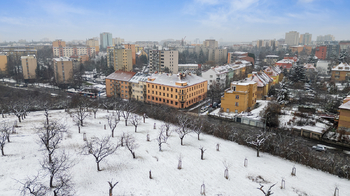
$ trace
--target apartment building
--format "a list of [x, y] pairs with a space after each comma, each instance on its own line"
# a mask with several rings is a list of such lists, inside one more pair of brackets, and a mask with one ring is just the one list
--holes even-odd
[[132, 60], [132, 50], [130, 49], [125, 49], [124, 46], [119, 45], [117, 46], [113, 46], [107, 47], [107, 63], [108, 67], [109, 67], [113, 66], [115, 71], [121, 70], [122, 71], [132, 71], [133, 67]]
[[149, 66], [150, 72], [154, 73], [157, 72], [165, 72], [167, 68], [171, 73], [176, 74], [178, 73], [178, 51], [170, 50], [149, 50]]
[[36, 72], [37, 64], [37, 60], [35, 55], [29, 55], [27, 56], [23, 56], [21, 57], [22, 71], [24, 80], [27, 80], [36, 79]]
[[132, 65], [135, 65], [136, 63], [136, 51], [135, 44], [123, 44], [125, 48], [126, 49], [130, 49], [132, 53]]
[[158, 73], [156, 74], [152, 74], [147, 80], [146, 85], [147, 93], [146, 102], [151, 103], [162, 104], [177, 108], [187, 108], [196, 103], [205, 99], [207, 94], [207, 81], [200, 77], [190, 74], [174, 74]]
[[277, 66], [271, 65], [272, 66], [268, 66], [264, 71], [265, 74], [269, 76], [269, 77], [273, 79], [273, 85], [275, 85], [282, 81], [282, 80], [284, 76], [281, 69]]
[[73, 47], [53, 47], [53, 53], [54, 57], [63, 57], [80, 56], [84, 56], [86, 55], [90, 57], [94, 56], [96, 53], [96, 47], [77, 46], [71, 46]]
[[312, 38], [312, 34], [306, 33], [304, 34], [300, 34], [299, 44], [304, 45], [310, 45], [311, 43]]
[[245, 80], [255, 82], [257, 85], [256, 98], [259, 99], [263, 99], [268, 96], [268, 93], [270, 89], [273, 84], [273, 79], [263, 72], [252, 72], [252, 74], [248, 74], [248, 78]]
[[7, 55], [5, 56], [11, 56], [15, 59], [19, 61], [20, 61], [22, 56], [33, 55], [37, 56], [37, 50], [33, 47], [26, 47], [28, 46], [20, 47], [14, 47], [2, 46], [4, 47], [0, 47], [0, 53], [5, 54]]
[[229, 113], [231, 112], [238, 113], [252, 109], [256, 103], [257, 95], [257, 83], [253, 81], [247, 80], [240, 80], [242, 81], [238, 81], [232, 82], [230, 88], [225, 90], [224, 95], [221, 99], [221, 107], [222, 111]]
[[287, 32], [285, 35], [285, 44], [292, 46], [294, 45], [298, 45], [299, 41], [299, 33], [296, 31], [289, 31], [291, 32]]
[[340, 64], [332, 68], [331, 71], [332, 76], [331, 77], [332, 81], [336, 82], [343, 81], [349, 81], [350, 77], [350, 65], [346, 63], [340, 63]]
[[7, 71], [7, 55], [4, 53], [0, 53], [0, 71], [5, 72]]
[[119, 70], [107, 76], [105, 80], [106, 82], [106, 93], [107, 97], [112, 97], [126, 99], [130, 99], [132, 94], [132, 87], [129, 82], [136, 73], [135, 72], [125, 71], [121, 71]]
[[90, 38], [92, 39], [88, 39], [86, 42], [86, 46], [89, 47], [94, 47], [95, 49], [95, 53], [98, 54], [99, 52], [99, 48], [100, 48], [98, 39], [96, 38]]
[[327, 57], [327, 46], [317, 46], [315, 50], [315, 55], [318, 59], [325, 60]]
[[146, 97], [147, 89], [146, 89], [148, 77], [151, 75], [142, 73], [138, 72], [140, 73], [136, 73], [129, 81], [130, 86], [131, 84], [131, 98], [136, 100], [138, 101], [142, 101], [142, 102], [146, 101]]
[[207, 40], [203, 41], [203, 46], [207, 48], [211, 48], [214, 49], [218, 48], [218, 42], [214, 39], [205, 39]]
[[74, 69], [77, 69], [80, 63], [73, 60], [73, 59], [66, 57], [62, 57], [58, 58], [53, 58], [53, 62], [54, 74], [56, 83], [61, 84], [65, 84], [72, 83], [73, 81], [73, 73]]
[[348, 96], [343, 100], [343, 104], [339, 106], [339, 119], [338, 126], [337, 130], [343, 130], [349, 132], [350, 124], [350, 103], [349, 101], [350, 97]]
[[106, 50], [108, 46], [112, 46], [114, 45], [113, 42], [112, 34], [107, 32], [102, 32], [104, 33], [100, 33], [100, 50], [106, 51], [104, 50]]

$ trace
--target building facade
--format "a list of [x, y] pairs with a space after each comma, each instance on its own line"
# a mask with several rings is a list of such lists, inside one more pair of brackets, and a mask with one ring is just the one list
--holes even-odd
[[73, 81], [73, 74], [74, 68], [78, 66], [79, 62], [74, 62], [74, 60], [70, 58], [65, 57], [61, 57], [59, 58], [53, 58], [53, 62], [54, 74], [56, 83], [61, 84], [65, 84], [72, 83]]
[[29, 55], [27, 56], [23, 56], [21, 57], [22, 71], [24, 80], [27, 80], [36, 79], [36, 72], [37, 64], [37, 60], [35, 55]]
[[112, 34], [107, 32], [102, 32], [104, 33], [100, 33], [100, 50], [106, 51], [104, 50], [106, 50], [108, 46], [113, 46], [113, 41]]
[[131, 49], [126, 49], [122, 46], [118, 45], [120, 46], [113, 46], [107, 47], [107, 66], [110, 67], [114, 67], [114, 70], [117, 71], [119, 70], [124, 71], [132, 71], [133, 67], [132, 60], [132, 53]]
[[207, 81], [200, 77], [194, 75], [188, 74], [170, 74], [160, 73], [158, 74], [152, 74], [148, 79], [146, 83], [147, 85], [147, 96], [146, 101], [149, 103], [162, 104], [177, 108], [187, 108], [196, 103], [205, 99], [207, 94]]
[[147, 87], [147, 83], [146, 85], [149, 75], [150, 74], [136, 73], [130, 80], [129, 82], [132, 88], [131, 93], [131, 98], [135, 100], [144, 102], [146, 101]]
[[340, 63], [340, 64], [332, 68], [331, 71], [332, 76], [331, 77], [332, 81], [338, 82], [341, 81], [349, 81], [350, 77], [350, 65], [346, 63]]
[[318, 59], [325, 60], [327, 57], [327, 46], [317, 46], [315, 50], [315, 55]]
[[257, 95], [256, 96], [257, 89], [257, 85], [255, 82], [247, 80], [243, 80], [241, 81], [236, 81], [231, 83], [231, 87], [229, 89], [225, 90], [224, 95], [221, 99], [221, 110], [224, 112], [230, 113], [231, 112], [238, 113], [252, 109], [256, 103]]
[[112, 97], [126, 99], [130, 99], [132, 94], [132, 87], [129, 82], [130, 79], [136, 74], [135, 72], [123, 71], [118, 70], [111, 74], [107, 76], [105, 80], [106, 84], [106, 93], [107, 97]]
[[95, 53], [97, 54], [99, 53], [99, 49], [100, 45], [99, 47], [99, 42], [97, 38], [91, 38], [93, 39], [88, 39], [86, 42], [86, 46], [89, 47], [94, 47], [95, 49]]
[[54, 57], [66, 57], [77, 56], [81, 56], [86, 55], [90, 57], [94, 56], [96, 53], [96, 47], [77, 46], [72, 46], [74, 47], [53, 47], [53, 53]]
[[312, 34], [306, 33], [304, 34], [300, 34], [299, 44], [304, 45], [310, 45], [312, 40]]
[[289, 31], [291, 32], [287, 32], [285, 35], [285, 44], [292, 46], [294, 45], [298, 45], [299, 41], [299, 33], [296, 31]]
[[136, 51], [135, 44], [124, 44], [125, 49], [130, 49], [132, 53], [132, 65], [135, 65], [136, 63]]
[[3, 54], [0, 53], [0, 71], [5, 72], [7, 71], [7, 55], [5, 53]]
[[157, 72], [163, 72], [167, 69], [168, 69], [170, 73], [177, 74], [178, 72], [178, 51], [170, 50], [149, 50], [149, 66], [150, 72], [154, 73]]

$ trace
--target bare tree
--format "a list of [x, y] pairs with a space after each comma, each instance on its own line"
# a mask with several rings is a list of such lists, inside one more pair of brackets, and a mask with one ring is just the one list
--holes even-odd
[[42, 127], [37, 128], [38, 130], [37, 135], [38, 133], [39, 139], [39, 143], [44, 146], [48, 153], [48, 159], [51, 164], [52, 160], [52, 156], [55, 151], [58, 147], [59, 143], [61, 142], [63, 137], [63, 133], [67, 132], [66, 125], [62, 124], [57, 121], [53, 121], [48, 123], [44, 122]]
[[135, 127], [135, 132], [137, 132], [137, 127], [140, 123], [141, 119], [141, 117], [136, 114], [132, 114], [134, 115], [131, 115], [130, 120], [129, 120], [131, 124]]
[[178, 134], [181, 141], [181, 145], [183, 145], [183, 138], [192, 131], [189, 127], [190, 125], [190, 117], [186, 115], [178, 115], [177, 118], [179, 126], [179, 128], [175, 130]]
[[105, 137], [101, 139], [97, 138], [92, 139], [90, 142], [88, 140], [83, 148], [83, 153], [87, 155], [90, 154], [95, 158], [95, 161], [97, 165], [97, 171], [101, 171], [100, 167], [100, 163], [103, 159], [112, 154], [116, 151], [119, 146], [118, 145], [114, 145], [110, 140], [111, 137], [109, 136], [110, 137]]
[[77, 121], [79, 121], [82, 127], [83, 125], [84, 127], [84, 120], [91, 114], [89, 108], [89, 103], [88, 99], [84, 98], [86, 99], [81, 99], [79, 100], [76, 108], [70, 112], [70, 116]]
[[194, 121], [193, 126], [192, 124], [193, 131], [197, 134], [198, 138], [199, 141], [200, 139], [200, 134], [202, 133], [204, 128], [204, 124], [205, 122], [203, 118], [199, 117], [200, 118], [196, 118]]
[[274, 193], [272, 192], [271, 191], [272, 187], [276, 185], [275, 184], [271, 185], [266, 193], [263, 189], [264, 186], [260, 184], [259, 183], [260, 187], [261, 188], [256, 188], [262, 191], [265, 196], [270, 196]]
[[134, 111], [133, 101], [129, 99], [122, 107], [122, 111], [123, 110], [121, 114], [122, 114], [122, 115], [125, 120], [125, 126], [127, 126], [128, 120], [131, 113], [132, 112]]
[[[54, 154], [51, 158], [51, 162], [48, 157], [45, 157], [42, 163], [41, 164], [42, 168], [46, 169], [48, 171], [50, 178], [50, 182], [49, 184], [50, 188], [55, 188], [54, 181], [58, 179], [58, 181], [63, 180], [59, 178], [63, 176], [64, 176], [67, 171], [74, 165], [73, 162], [70, 161], [68, 156], [63, 150], [62, 153]], [[61, 182], [57, 183], [60, 184]]]
[[145, 114], [147, 113], [145, 113], [142, 115], [143, 119], [143, 123], [145, 123], [145, 119], [149, 117]]
[[92, 107], [92, 111], [94, 115], [94, 119], [96, 119], [96, 114], [100, 105], [98, 102], [99, 101], [94, 101], [91, 106]]
[[113, 138], [114, 136], [114, 132], [116, 127], [119, 122], [119, 118], [113, 113], [111, 114], [108, 116], [107, 115], [108, 123], [108, 124], [111, 130], [112, 136]]
[[260, 134], [256, 135], [254, 138], [248, 137], [246, 142], [251, 145], [255, 146], [255, 147], [257, 151], [257, 157], [259, 157], [259, 153], [261, 148], [267, 139], [269, 138], [270, 134], [269, 134], [265, 132], [260, 132]]
[[55, 188], [53, 190], [54, 196], [71, 196], [75, 195], [73, 188], [73, 185], [72, 178], [70, 175], [66, 174], [62, 175], [62, 174], [57, 177], [56, 182]]
[[160, 130], [158, 134], [157, 140], [159, 148], [159, 151], [162, 151], [162, 148], [161, 147], [163, 143], [167, 143], [168, 136], [167, 136], [165, 132], [166, 132], [165, 127], [166, 126], [162, 126], [161, 125]]
[[114, 187], [119, 183], [117, 182], [113, 183], [113, 181], [108, 181], [109, 187], [109, 196], [113, 196], [113, 191]]
[[19, 122], [21, 122], [21, 117], [23, 114], [23, 109], [22, 104], [21, 102], [17, 100], [18, 101], [10, 101], [8, 104], [8, 110], [12, 113], [17, 117]]
[[2, 131], [0, 131], [0, 145], [2, 156], [5, 156], [4, 149], [7, 139], [7, 135], [6, 132]]
[[23, 182], [18, 181], [21, 185], [22, 183], [21, 193], [22, 195], [26, 195], [29, 194], [35, 196], [44, 196], [47, 194], [48, 190], [49, 189], [38, 180], [42, 178], [39, 173], [37, 175], [32, 178], [27, 177], [27, 179]]
[[125, 145], [132, 155], [134, 159], [136, 158], [135, 151], [136, 148], [138, 148], [138, 144], [136, 143], [135, 139], [132, 135], [128, 134], [127, 134], [124, 139], [125, 141]]
[[8, 122], [3, 121], [0, 128], [0, 132], [4, 132], [6, 136], [8, 144], [9, 142], [10, 144], [10, 136], [12, 128], [11, 127]]

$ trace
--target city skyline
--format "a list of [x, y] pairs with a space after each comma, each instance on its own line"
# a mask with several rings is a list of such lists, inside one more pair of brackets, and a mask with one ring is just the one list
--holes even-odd
[[180, 40], [186, 36], [186, 40], [191, 41], [198, 38], [202, 41], [211, 38], [228, 42], [247, 42], [260, 39], [277, 39], [284, 38], [286, 32], [296, 31], [301, 34], [310, 33], [314, 42], [319, 35], [333, 34], [337, 40], [349, 40], [347, 32], [350, 28], [347, 18], [348, 7], [350, 3], [344, 0], [290, 0], [286, 1], [270, 0], [195, 0], [187, 1], [183, 0], [173, 1], [106, 1], [99, 3], [92, 1], [69, 1], [63, 0], [51, 2], [40, 0], [29, 1], [16, 0], [3, 2], [0, 11], [0, 42], [7, 41], [17, 41], [21, 39], [32, 40], [39, 40], [43, 38], [55, 39], [72, 40], [83, 40], [98, 36], [103, 32], [110, 32], [115, 37], [120, 37], [128, 41], [158, 41], [168, 39]]

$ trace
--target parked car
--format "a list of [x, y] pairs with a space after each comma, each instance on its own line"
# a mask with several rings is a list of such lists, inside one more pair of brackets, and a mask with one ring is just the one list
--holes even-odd
[[218, 104], [217, 102], [214, 102], [212, 108], [217, 108]]
[[202, 113], [208, 111], [208, 107], [206, 106], [204, 107], [202, 107], [200, 112]]
[[317, 146], [319, 145], [315, 146], [312, 146], [313, 149], [317, 151], [326, 151], [326, 147], [322, 146]]

